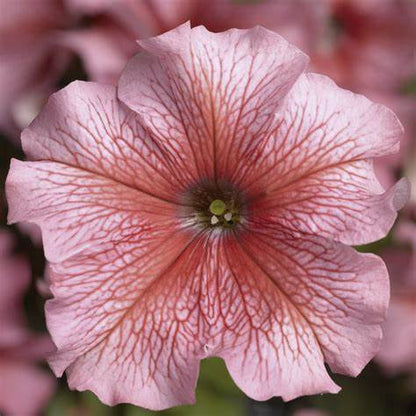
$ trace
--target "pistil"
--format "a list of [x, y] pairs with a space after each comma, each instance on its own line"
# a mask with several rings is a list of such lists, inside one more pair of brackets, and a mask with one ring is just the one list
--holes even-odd
[[219, 199], [215, 199], [210, 203], [209, 208], [210, 213], [213, 214], [210, 219], [211, 226], [223, 226], [228, 227], [232, 226], [235, 222], [233, 217], [234, 217], [232, 210], [227, 205], [224, 201]]

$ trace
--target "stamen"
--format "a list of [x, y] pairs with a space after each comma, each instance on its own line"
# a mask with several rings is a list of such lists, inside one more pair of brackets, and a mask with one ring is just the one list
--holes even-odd
[[211, 218], [211, 223], [212, 225], [216, 225], [219, 221], [219, 218], [217, 216], [213, 215]]
[[227, 212], [224, 216], [224, 219], [227, 221], [231, 221], [232, 217], [232, 213], [231, 212]]

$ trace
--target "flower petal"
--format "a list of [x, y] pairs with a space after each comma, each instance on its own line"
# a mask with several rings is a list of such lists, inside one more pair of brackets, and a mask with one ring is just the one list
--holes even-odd
[[[360, 254], [348, 246], [319, 237], [301, 234], [292, 235], [285, 233], [258, 231], [256, 224], [251, 224], [251, 235], [243, 234], [240, 243], [242, 248], [252, 263], [251, 272], [270, 282], [269, 288], [263, 293], [275, 291], [279, 297], [287, 301], [289, 311], [297, 317], [296, 324], [289, 333], [307, 329], [312, 332], [325, 360], [334, 372], [356, 376], [379, 349], [381, 338], [380, 325], [384, 320], [389, 298], [389, 282], [387, 270], [382, 260], [373, 254]], [[249, 268], [241, 268], [241, 273], [249, 274]]]
[[[325, 369], [322, 355], [312, 329], [305, 324], [300, 331], [297, 326], [302, 317], [292, 307], [289, 301], [274, 292], [268, 297], [271, 285], [265, 278], [258, 279], [258, 270], [253, 270], [252, 263], [236, 244], [235, 240], [224, 241], [223, 235], [214, 233], [205, 237], [197, 237], [181, 244], [182, 249], [169, 264], [147, 270], [146, 266], [130, 278], [131, 270], [116, 270], [115, 265], [103, 266], [103, 256], [109, 257], [108, 253], [88, 253], [55, 266], [53, 274], [55, 300], [48, 302], [47, 309], [48, 324], [60, 351], [50, 362], [56, 373], [60, 374], [66, 367], [70, 387], [80, 389], [92, 389], [105, 403], [112, 404], [125, 401], [153, 409], [194, 402], [194, 392], [200, 359], [210, 356], [219, 356], [225, 359], [232, 375], [240, 386], [253, 398], [265, 399], [278, 394], [289, 400], [305, 393], [336, 392], [340, 389], [331, 381]], [[241, 372], [239, 362], [244, 356], [249, 365]], [[102, 290], [116, 294], [103, 300]], [[242, 270], [242, 264], [255, 273], [249, 275]], [[261, 370], [251, 365], [259, 362], [259, 356], [262, 363]], [[149, 284], [147, 273], [154, 275]]]
[[307, 64], [306, 56], [275, 33], [259, 27], [248, 30], [233, 29], [223, 33], [210, 33], [202, 26], [191, 29], [188, 23], [158, 37], [139, 42], [144, 51], [131, 60], [122, 75], [119, 84], [119, 96], [127, 105], [140, 114], [156, 139], [162, 144], [170, 143], [175, 159], [180, 160], [180, 156], [191, 162], [186, 168], [196, 180], [202, 177], [220, 177], [227, 178], [235, 163], [244, 163], [240, 151], [254, 140], [260, 140], [269, 133], [270, 126], [274, 120], [274, 114], [282, 103], [283, 98]]
[[47, 303], [47, 323], [59, 352], [49, 361], [59, 376], [66, 368], [70, 387], [78, 389], [93, 389], [105, 403], [113, 404], [126, 401], [156, 410], [193, 401], [199, 359], [214, 355], [224, 358], [231, 373], [238, 385], [253, 398], [266, 399], [275, 394], [288, 400], [303, 394], [339, 391], [326, 372], [324, 360], [336, 371], [356, 374], [376, 351], [380, 336], [379, 323], [386, 308], [388, 288], [387, 276], [382, 262], [373, 255], [360, 255], [342, 245], [314, 237], [268, 236], [255, 232], [254, 237], [241, 232], [238, 243], [233, 234], [213, 233], [202, 239], [189, 232], [178, 232], [179, 226], [172, 218], [175, 207], [105, 178], [54, 162], [19, 162], [13, 161], [7, 187], [12, 220], [30, 219], [40, 225], [44, 234], [46, 256], [52, 264], [52, 291], [55, 298]]
[[128, 109], [117, 100], [114, 86], [76, 81], [51, 96], [42, 112], [37, 118], [22, 134], [22, 144], [28, 158], [34, 160], [49, 160], [80, 168], [113, 180], [142, 192], [164, 198], [170, 198], [172, 194], [172, 187], [183, 188], [189, 181], [187, 173], [172, 156], [169, 148], [165, 148], [153, 140], [142, 126], [138, 115]]
[[[215, 346], [214, 353], [224, 359], [231, 375], [238, 386], [249, 396], [256, 400], [266, 400], [274, 396], [280, 396], [285, 400], [290, 400], [302, 395], [324, 393], [328, 392], [335, 393], [340, 389], [330, 378], [325, 368], [323, 354], [314, 330], [294, 301], [276, 285], [259, 264], [264, 259], [253, 260], [252, 253], [242, 246], [243, 240], [236, 240], [232, 242], [228, 241], [224, 245], [224, 260], [229, 266], [221, 291], [227, 293], [231, 301], [219, 305], [220, 311], [219, 315], [224, 317], [220, 341], [210, 341]], [[283, 278], [294, 280], [287, 271]]]
[[[192, 234], [179, 229], [180, 221], [176, 215], [176, 206], [165, 202], [98, 175], [56, 162], [23, 162], [13, 161], [7, 184], [7, 190], [10, 208], [10, 221], [28, 220], [40, 225], [45, 243], [45, 254], [52, 267], [51, 275], [53, 299], [47, 303], [47, 321], [49, 330], [59, 351], [50, 362], [58, 376], [67, 368], [70, 387], [80, 389], [92, 388], [105, 403], [113, 404], [126, 401], [151, 408], [158, 409], [192, 401], [198, 370], [197, 361], [180, 347], [182, 340], [193, 327], [183, 332], [175, 317], [169, 322], [166, 316], [177, 303], [175, 295], [179, 297], [184, 289], [175, 275], [169, 279], [164, 277], [192, 240]], [[165, 316], [163, 310], [164, 303], [168, 307]]]
[[[131, 266], [117, 268], [114, 263], [104, 267], [103, 256], [108, 257], [111, 252], [88, 255], [88, 265], [84, 256], [55, 266], [53, 274], [55, 299], [47, 302], [47, 317], [48, 325], [60, 350], [49, 362], [59, 376], [66, 367], [69, 386], [79, 390], [92, 389], [103, 402], [111, 405], [122, 402], [128, 402], [151, 409], [158, 410], [180, 404], [193, 403], [200, 356], [202, 351], [204, 327], [198, 309], [200, 283], [196, 272], [202, 254], [201, 243], [196, 240], [182, 241], [178, 239], [163, 243], [163, 250], [154, 251], [154, 264], [150, 265], [139, 258], [133, 259]], [[110, 293], [105, 299], [98, 292], [101, 288]], [[79, 274], [80, 267], [84, 271]], [[198, 255], [192, 255], [197, 250]]]
[[112, 245], [120, 241], [131, 246], [137, 244], [140, 249], [140, 233], [146, 233], [146, 241], [157, 244], [158, 239], [167, 237], [166, 232], [174, 232], [181, 223], [176, 214], [177, 206], [141, 192], [115, 181], [79, 168], [73, 167], [56, 162], [22, 162], [13, 159], [6, 185], [6, 190], [9, 206], [9, 222], [26, 221], [36, 223], [41, 227], [46, 257], [50, 262], [59, 262], [81, 253], [86, 249], [98, 247], [102, 244]]
[[402, 208], [409, 196], [409, 183], [405, 180], [400, 181], [385, 193], [374, 174], [372, 158], [388, 154], [398, 150], [402, 127], [393, 113], [384, 106], [372, 103], [364, 97], [339, 88], [327, 77], [314, 74], [308, 74], [300, 77], [288, 95], [285, 108], [279, 116], [279, 126], [274, 137], [250, 155], [257, 161], [258, 170], [248, 175], [242, 170], [235, 171], [234, 177], [239, 179], [242, 189], [267, 188], [253, 209], [263, 212], [271, 220], [288, 228], [333, 238], [347, 244], [364, 244], [385, 237], [396, 218], [398, 209]]

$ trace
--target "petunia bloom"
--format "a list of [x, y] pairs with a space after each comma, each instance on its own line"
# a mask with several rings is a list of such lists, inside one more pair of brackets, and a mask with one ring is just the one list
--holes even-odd
[[358, 0], [332, 0], [332, 17], [339, 24], [338, 35], [333, 37], [333, 48], [329, 50], [331, 62], [325, 61], [329, 66], [328, 71], [336, 80], [352, 89], [364, 90], [370, 94], [374, 93], [398, 96], [416, 72], [415, 43], [416, 29], [414, 23], [416, 16], [416, 5], [413, 1], [401, 0], [384, 0], [378, 1], [377, 7], [370, 1], [365, 2]]
[[250, 4], [239, 3], [232, 0], [169, 0], [169, 2], [157, 0], [142, 1], [134, 0], [67, 0], [66, 5], [75, 14], [92, 16], [93, 23], [88, 27], [67, 31], [62, 37], [63, 43], [78, 53], [82, 59], [91, 81], [116, 83], [126, 63], [137, 51], [136, 39], [158, 35], [171, 29], [188, 20], [194, 25], [203, 25], [212, 31], [219, 32], [233, 27], [246, 28], [259, 24], [280, 33], [297, 46], [307, 50], [314, 48], [323, 34], [328, 9], [324, 1], [294, 0], [263, 0]]
[[384, 326], [384, 337], [380, 351], [376, 358], [379, 363], [389, 372], [394, 373], [406, 371], [416, 375], [416, 281], [416, 224], [409, 221], [402, 221], [395, 231], [395, 237], [398, 242], [410, 244], [408, 251], [404, 247], [386, 250], [382, 255], [387, 265], [392, 280], [392, 294], [388, 316]]
[[0, 111], [0, 128], [8, 133], [15, 134], [22, 125], [26, 126], [37, 114], [37, 109], [41, 104], [43, 98], [51, 93], [54, 84], [61, 74], [67, 62], [67, 53], [53, 42], [56, 31], [64, 26], [65, 14], [60, 0], [20, 0], [16, 1], [0, 0]]
[[127, 402], [157, 410], [193, 401], [200, 359], [221, 356], [236, 384], [253, 399], [264, 400], [277, 395], [289, 400], [301, 395], [340, 390], [326, 372], [325, 361], [333, 371], [356, 376], [378, 350], [389, 294], [388, 275], [383, 261], [373, 254], [360, 254], [347, 245], [365, 244], [385, 236], [408, 197], [408, 184], [404, 179], [385, 192], [373, 173], [373, 158], [397, 150], [402, 128], [394, 114], [386, 108], [340, 88], [325, 76], [304, 72], [308, 57], [275, 33], [259, 27], [213, 34], [202, 27], [191, 28], [187, 23], [166, 34], [140, 42], [143, 51], [128, 63], [117, 88], [101, 84], [76, 82], [52, 96], [41, 114], [21, 135], [28, 162], [13, 160], [7, 183], [10, 222], [31, 221], [41, 226], [47, 259], [51, 266], [51, 288], [54, 298], [46, 303], [47, 324], [58, 351], [49, 362], [59, 377], [66, 370], [70, 388], [94, 391], [105, 404]]
[[54, 378], [35, 366], [37, 361], [44, 358], [46, 354], [54, 349], [49, 337], [33, 335], [27, 329], [24, 317], [23, 306], [23, 296], [29, 284], [30, 278], [30, 269], [26, 261], [22, 258], [12, 255], [12, 242], [10, 236], [3, 230], [0, 234], [0, 411], [6, 415], [36, 415], [42, 409], [53, 392], [55, 385]]
[[382, 0], [372, 1], [350, 0], [330, 0], [333, 21], [337, 22], [337, 35], [326, 36], [325, 47], [317, 48], [312, 58], [313, 70], [327, 74], [343, 87], [356, 92], [364, 93], [371, 99], [389, 106], [396, 112], [405, 128], [405, 135], [402, 141], [401, 151], [394, 155], [376, 160], [376, 171], [382, 184], [389, 187], [395, 182], [398, 171], [403, 168], [409, 147], [416, 136], [414, 121], [416, 108], [416, 101], [414, 96], [405, 93], [409, 88], [416, 73], [416, 27], [414, 23], [416, 18], [416, 2], [404, 0]]

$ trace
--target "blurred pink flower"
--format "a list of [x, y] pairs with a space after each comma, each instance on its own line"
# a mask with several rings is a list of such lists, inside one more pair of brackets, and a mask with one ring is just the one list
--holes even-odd
[[47, 324], [59, 352], [49, 361], [58, 377], [66, 370], [70, 388], [92, 390], [107, 404], [127, 402], [156, 410], [193, 401], [200, 360], [213, 355], [223, 358], [235, 382], [248, 395], [260, 401], [280, 394], [286, 401], [301, 395], [340, 390], [326, 372], [324, 361], [336, 372], [355, 376], [378, 351], [389, 292], [388, 276], [383, 262], [375, 255], [358, 253], [347, 245], [365, 244], [385, 236], [408, 197], [408, 183], [402, 180], [385, 192], [374, 175], [372, 159], [397, 150], [402, 129], [391, 110], [340, 88], [325, 76], [304, 73], [308, 57], [278, 35], [260, 27], [214, 34], [185, 24], [161, 36], [140, 42], [143, 51], [129, 62], [117, 87], [77, 82], [53, 95], [40, 115], [22, 135], [24, 150], [30, 162], [13, 161], [7, 183], [10, 222], [32, 221], [42, 228], [46, 256], [51, 265], [52, 299], [46, 303]]
[[327, 13], [327, 8], [324, 1], [311, 2], [310, 0], [278, 0], [258, 1], [252, 4], [237, 3], [231, 0], [171, 0], [167, 2], [163, 0], [67, 0], [67, 5], [74, 13], [101, 16], [101, 20], [95, 22], [88, 28], [66, 32], [63, 42], [81, 55], [91, 80], [115, 84], [127, 61], [137, 50], [136, 39], [160, 34], [175, 27], [184, 22], [190, 20], [192, 26], [203, 25], [213, 32], [222, 31], [232, 27], [245, 28], [261, 25], [278, 32], [294, 44], [306, 51], [313, 48], [322, 34]]
[[232, 27], [248, 28], [258, 24], [277, 30], [295, 44], [307, 50], [316, 42], [322, 31], [326, 8], [323, 0], [313, 4], [308, 0], [270, 0], [252, 4], [237, 4], [230, 0], [138, 0], [24, 0], [15, 1], [0, 0], [0, 61], [0, 129], [12, 136], [17, 136], [18, 132], [29, 124], [38, 113], [48, 95], [55, 91], [57, 83], [68, 65], [71, 51], [80, 55], [89, 79], [95, 81], [116, 84], [119, 76], [126, 63], [138, 50], [136, 39], [162, 33], [187, 20], [191, 20], [193, 25], [202, 24], [217, 32]]
[[414, 219], [412, 220], [416, 223], [416, 135], [413, 141], [409, 147], [406, 163], [404, 171], [407, 178], [408, 178], [411, 185], [411, 193], [409, 203], [407, 209], [407, 216]]
[[30, 334], [26, 326], [23, 309], [23, 296], [28, 287], [30, 279], [29, 265], [21, 258], [12, 255], [12, 243], [9, 235], [2, 231], [0, 235], [0, 411], [7, 415], [35, 415], [45, 406], [54, 389], [55, 383], [53, 377], [36, 367], [35, 363], [44, 357], [54, 349], [49, 337], [37, 336]]
[[[377, 0], [378, 7], [371, 6], [371, 1], [351, 0], [337, 0], [333, 2], [333, 17], [339, 26], [338, 35], [334, 37], [332, 45], [327, 46], [328, 58], [332, 62], [324, 61], [330, 64], [329, 70], [337, 82], [352, 89], [364, 90], [370, 93], [393, 95], [399, 95], [406, 84], [416, 73], [415, 37], [416, 33], [416, 3], [405, 0]], [[323, 71], [326, 66], [322, 65]]]
[[405, 0], [332, 0], [332, 15], [337, 25], [336, 34], [328, 34], [320, 49], [313, 55], [312, 66], [315, 70], [329, 75], [341, 86], [356, 92], [360, 91], [375, 101], [387, 105], [395, 111], [405, 128], [405, 132], [400, 153], [379, 160], [376, 164], [376, 171], [384, 186], [390, 186], [395, 182], [397, 172], [403, 168], [408, 146], [416, 137], [415, 119], [416, 113], [416, 96], [403, 93], [407, 84], [416, 76], [416, 2]]
[[62, 73], [67, 61], [67, 53], [54, 43], [55, 31], [65, 25], [65, 14], [59, 0], [0, 0], [0, 129], [12, 135], [16, 135], [20, 127], [25, 126], [35, 117], [45, 97], [51, 93], [58, 78]]
[[395, 373], [404, 371], [416, 373], [416, 258], [416, 223], [404, 221], [400, 223], [396, 230], [395, 236], [399, 242], [410, 244], [410, 249], [401, 248], [387, 250], [382, 254], [387, 266], [391, 277], [392, 287], [392, 295], [387, 320], [384, 325], [384, 336], [381, 349], [376, 358], [379, 363], [390, 372]]
[[138, 46], [133, 35], [110, 18], [100, 16], [95, 18], [89, 26], [60, 33], [59, 39], [61, 45], [67, 47], [80, 56], [89, 79], [95, 81], [112, 84], [116, 84], [122, 70], [126, 64], [129, 58], [133, 56], [138, 50]]

